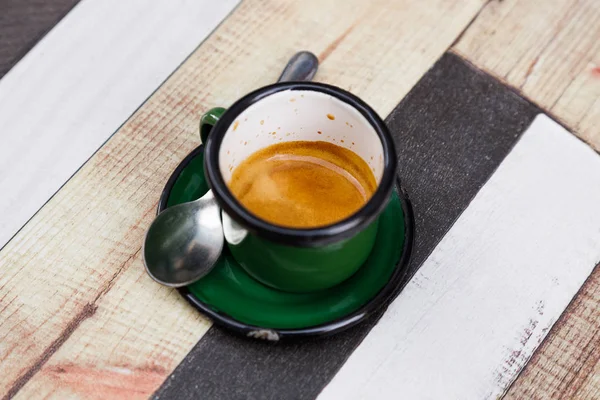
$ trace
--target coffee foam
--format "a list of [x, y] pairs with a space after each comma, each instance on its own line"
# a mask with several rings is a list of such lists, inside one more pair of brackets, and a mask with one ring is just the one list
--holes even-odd
[[370, 167], [363, 159], [350, 150], [324, 141], [297, 141], [272, 145], [251, 155], [236, 168], [228, 185], [233, 194], [248, 210], [266, 221], [283, 226], [299, 228], [310, 228], [328, 225], [339, 221], [353, 214], [363, 206], [376, 190], [377, 184]]

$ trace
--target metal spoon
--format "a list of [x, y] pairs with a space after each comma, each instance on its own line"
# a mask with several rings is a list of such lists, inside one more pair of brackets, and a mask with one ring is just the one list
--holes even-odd
[[[210, 189], [204, 196], [197, 200], [168, 208], [157, 216], [147, 231], [143, 248], [143, 258], [147, 273], [157, 282], [170, 287], [180, 287], [188, 285], [207, 275], [213, 268], [221, 253], [224, 243], [223, 230], [218, 206]], [[318, 60], [315, 55], [309, 52], [303, 51], [293, 56], [284, 69], [278, 81], [297, 81], [310, 80], [315, 75], [318, 65]]]

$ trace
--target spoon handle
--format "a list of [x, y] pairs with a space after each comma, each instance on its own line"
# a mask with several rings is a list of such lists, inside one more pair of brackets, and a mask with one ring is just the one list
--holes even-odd
[[278, 80], [278, 82], [301, 81], [309, 81], [313, 78], [317, 71], [318, 65], [318, 59], [313, 53], [306, 51], [302, 51], [295, 54], [289, 61]]

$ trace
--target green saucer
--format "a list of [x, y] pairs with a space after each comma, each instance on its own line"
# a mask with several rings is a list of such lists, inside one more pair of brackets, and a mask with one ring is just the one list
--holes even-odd
[[[219, 324], [248, 336], [271, 339], [277, 339], [287, 336], [299, 336], [331, 334], [353, 326], [387, 303], [399, 287], [406, 271], [412, 245], [412, 233], [413, 219], [410, 203], [397, 184], [390, 201], [380, 218], [376, 243], [369, 258], [357, 273], [337, 287], [311, 293], [293, 293], [283, 292], [266, 286], [249, 276], [233, 258], [226, 246], [215, 268], [205, 277], [186, 288], [180, 289], [180, 293], [195, 307]], [[159, 212], [170, 206], [200, 198], [209, 188], [204, 176], [202, 145], [187, 156], [173, 173], [164, 190], [159, 203]]]

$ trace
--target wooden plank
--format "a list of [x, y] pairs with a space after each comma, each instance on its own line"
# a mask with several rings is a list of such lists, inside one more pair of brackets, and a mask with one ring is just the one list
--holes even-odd
[[209, 0], [195, 1], [128, 1], [110, 0], [102, 1], [84, 0], [28, 53], [0, 82], [0, 187], [3, 194], [0, 198], [0, 208], [3, 212], [0, 222], [0, 249], [118, 128], [219, 23], [236, 4], [237, 0], [214, 2]]
[[[96, 371], [112, 371], [113, 367], [165, 376], [182, 358], [206, 329], [207, 323], [194, 314], [167, 289], [159, 287], [143, 275], [139, 252], [144, 232], [152, 218], [160, 190], [171, 171], [186, 153], [197, 145], [197, 127], [199, 115], [209, 107], [228, 104], [249, 90], [275, 80], [288, 58], [299, 49], [309, 49], [320, 55], [322, 66], [317, 78], [352, 90], [385, 115], [453, 41], [481, 7], [483, 0], [439, 0], [427, 4], [407, 0], [391, 3], [352, 1], [341, 6], [338, 1], [287, 2], [247, 0], [228, 19], [38, 213], [0, 253], [0, 296], [4, 310], [0, 314], [0, 387], [11, 394], [21, 389], [20, 396], [27, 398], [42, 393], [61, 398], [79, 393], [78, 377], [54, 379], [62, 371], [81, 371], [94, 365]], [[114, 307], [111, 302], [130, 296], [143, 299], [153, 291], [157, 293], [150, 308], [140, 300], [126, 312], [99, 312]], [[97, 391], [115, 397], [115, 385], [127, 396], [131, 385], [120, 380], [138, 374], [121, 374]], [[109, 323], [108, 318], [114, 318], [114, 326], [122, 325], [125, 330], [95, 329]], [[145, 395], [160, 380], [152, 376], [144, 390]], [[165, 357], [159, 358], [154, 350], [166, 345]], [[146, 324], [153, 319], [162, 322], [159, 328]], [[126, 343], [148, 343], [144, 346], [127, 347]], [[92, 345], [105, 351], [88, 351]], [[127, 278], [135, 282], [129, 285], [121, 282]]]
[[157, 388], [185, 354], [188, 348], [202, 336], [210, 325], [198, 312], [182, 303], [181, 297], [174, 291], [160, 287], [148, 278], [137, 254], [124, 267], [123, 272], [104, 296], [91, 307], [90, 314], [69, 337], [64, 346], [60, 347], [50, 360], [18, 394], [16, 398], [26, 399], [47, 397], [61, 399], [71, 398], [94, 399], [128, 399], [145, 398]]
[[41, 0], [5, 0], [0, 2], [0, 79], [72, 8], [80, 0], [55, 0], [51, 1]]
[[598, 344], [600, 337], [599, 321], [600, 317], [599, 295], [600, 291], [600, 266], [597, 266], [593, 273], [583, 286], [580, 292], [555, 325], [550, 333], [506, 395], [505, 399], [557, 400], [568, 399], [596, 399], [600, 397], [600, 351]]
[[473, 63], [512, 85], [529, 98], [546, 109], [597, 150], [600, 149], [600, 3], [596, 0], [557, 0], [553, 1], [537, 0], [506, 0], [489, 2], [453, 49]]
[[[600, 150], [600, 35], [600, 2], [592, 0], [577, 1], [559, 0], [550, 2], [525, 0], [507, 0], [488, 4], [453, 49], [480, 67], [502, 79], [551, 112], [596, 150]], [[596, 284], [600, 279], [600, 270], [596, 269], [574, 302], [516, 382], [512, 385], [507, 397], [513, 399], [528, 398], [535, 399], [598, 398], [600, 369], [595, 347], [600, 317], [595, 311], [600, 300], [600, 290]]]
[[600, 256], [600, 215], [596, 210], [600, 201], [600, 157], [591, 149], [545, 115], [539, 115], [535, 121], [435, 249], [400, 295], [322, 393], [319, 399], [396, 399], [399, 393], [409, 399], [496, 399], [506, 390], [591, 272]]

